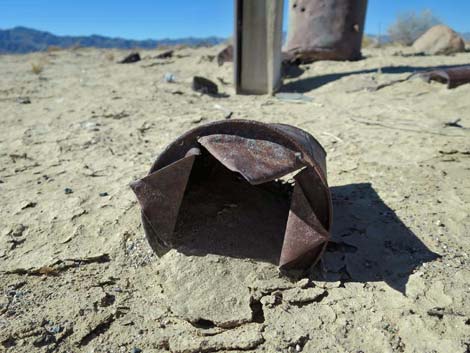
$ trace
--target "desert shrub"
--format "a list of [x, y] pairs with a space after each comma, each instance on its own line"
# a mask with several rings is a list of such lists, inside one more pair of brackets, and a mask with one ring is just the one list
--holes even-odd
[[31, 63], [31, 70], [34, 74], [38, 75], [43, 71], [44, 67], [44, 65], [40, 63]]
[[48, 46], [47, 48], [47, 52], [50, 53], [60, 51], [62, 50], [62, 48], [58, 46], [50, 45], [52, 46]]
[[180, 50], [187, 49], [191, 48], [191, 46], [187, 44], [178, 44], [174, 46], [174, 49], [179, 51]]
[[113, 52], [108, 51], [108, 52], [105, 53], [105, 57], [108, 61], [113, 62], [115, 60], [115, 56], [114, 56]]
[[378, 45], [378, 41], [376, 39], [366, 35], [364, 35], [362, 41], [362, 47], [364, 48], [368, 48], [375, 47]]
[[77, 51], [81, 49], [82, 49], [82, 47], [79, 42], [77, 42], [71, 46], [70, 49], [73, 51]]
[[157, 45], [155, 49], [158, 50], [166, 51], [172, 49], [174, 49], [175, 46], [166, 44], [160, 44], [158, 45]]
[[430, 28], [440, 23], [440, 20], [429, 10], [425, 10], [420, 13], [410, 12], [399, 14], [396, 20], [388, 29], [388, 33], [392, 41], [398, 43], [405, 45], [411, 45], [420, 36]]

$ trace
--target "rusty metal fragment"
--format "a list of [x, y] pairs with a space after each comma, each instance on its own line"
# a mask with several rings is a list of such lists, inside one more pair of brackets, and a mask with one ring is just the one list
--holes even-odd
[[[214, 253], [235, 257], [248, 257], [277, 264], [282, 268], [305, 268], [313, 264], [320, 258], [328, 241], [331, 224], [331, 198], [326, 178], [325, 152], [319, 143], [309, 134], [295, 127], [282, 124], [267, 124], [246, 120], [216, 122], [198, 127], [186, 133], [170, 144], [156, 160], [147, 176], [131, 184], [142, 208], [142, 221], [149, 244], [160, 256], [171, 248], [194, 254]], [[279, 179], [287, 175], [293, 175], [293, 182]]]
[[270, 181], [276, 178], [281, 177], [304, 166], [300, 160], [300, 154], [286, 148], [276, 143], [268, 141], [249, 139], [234, 135], [226, 135], [218, 134], [201, 137], [197, 141], [222, 164], [231, 171], [240, 173], [250, 184], [255, 185]]
[[226, 62], [233, 62], [233, 46], [234, 45], [230, 44], [218, 53], [217, 56], [216, 55], [218, 65], [221, 66]]
[[447, 84], [447, 88], [451, 89], [470, 82], [470, 65], [456, 67], [444, 69], [438, 69], [421, 73], [420, 76], [428, 82], [435, 81]]
[[125, 58], [118, 62], [118, 63], [125, 64], [133, 63], [137, 62], [141, 60], [140, 54], [137, 52], [133, 52], [126, 56]]
[[287, 42], [284, 49], [284, 61], [302, 63], [307, 63], [318, 60], [357, 60], [361, 58], [361, 46], [367, 6], [367, 0], [289, 0], [289, 25]]
[[217, 95], [218, 93], [218, 87], [215, 83], [210, 80], [203, 77], [198, 76], [194, 76], [193, 79], [192, 85], [192, 89], [197, 92], [199, 92], [203, 94], [213, 95]]
[[174, 53], [174, 50], [169, 50], [165, 51], [161, 53], [156, 56], [155, 57], [155, 58], [160, 59], [172, 58]]

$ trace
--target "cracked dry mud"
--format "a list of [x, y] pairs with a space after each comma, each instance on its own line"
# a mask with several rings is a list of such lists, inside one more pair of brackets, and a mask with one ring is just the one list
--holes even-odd
[[[0, 55], [0, 192], [2, 199], [0, 237], [0, 352], [227, 352], [468, 352], [470, 348], [470, 271], [469, 267], [470, 201], [470, 84], [448, 91], [442, 84], [411, 80], [371, 92], [368, 88], [406, 77], [410, 72], [430, 66], [468, 64], [469, 52], [449, 57], [404, 57], [393, 55], [397, 48], [366, 50], [367, 59], [356, 62], [318, 62], [307, 66], [302, 76], [286, 80], [286, 90], [301, 92], [312, 99], [293, 101], [264, 96], [235, 96], [230, 84], [233, 78], [230, 64], [219, 67], [208, 59], [221, 48], [178, 49], [176, 59], [153, 59], [160, 51], [141, 52], [142, 61], [124, 66], [108, 61], [108, 50], [82, 49], [16, 56]], [[141, 229], [138, 204], [127, 184], [145, 174], [158, 153], [174, 138], [198, 124], [223, 119], [230, 112], [232, 117], [287, 123], [301, 127], [316, 136], [328, 152], [328, 175], [334, 202], [332, 241], [319, 266], [286, 278], [273, 265], [251, 259], [226, 257], [214, 254], [192, 256], [172, 250], [160, 259], [152, 254]], [[191, 92], [192, 76], [204, 76], [217, 83], [227, 98], [216, 98]], [[43, 62], [44, 71], [38, 76], [30, 71], [33, 62]], [[164, 82], [166, 72], [174, 74], [175, 83]], [[459, 118], [462, 128], [446, 125]], [[128, 53], [112, 50], [117, 59]]]

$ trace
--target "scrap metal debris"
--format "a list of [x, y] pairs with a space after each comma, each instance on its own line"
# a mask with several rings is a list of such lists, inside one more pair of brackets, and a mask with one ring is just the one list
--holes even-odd
[[172, 58], [173, 56], [174, 50], [168, 50], [161, 53], [154, 57], [158, 59], [161, 59]]
[[133, 63], [137, 62], [141, 60], [140, 54], [136, 52], [130, 54], [120, 61], [118, 63], [124, 64]]
[[233, 62], [233, 45], [228, 45], [228, 46], [219, 52], [216, 57], [217, 57], [217, 62], [219, 66], [221, 66], [226, 62]]
[[[243, 241], [243, 237], [250, 239], [268, 236], [258, 251], [269, 249], [276, 251], [274, 262], [283, 269], [292, 268], [303, 269], [317, 262], [324, 251], [330, 235], [332, 204], [326, 176], [326, 153], [322, 147], [310, 134], [293, 126], [282, 124], [267, 124], [246, 120], [226, 120], [203, 125], [189, 131], [170, 144], [156, 160], [147, 176], [130, 184], [142, 208], [142, 223], [149, 243], [155, 252], [162, 255], [172, 248], [179, 248], [184, 244], [196, 247], [205, 240], [193, 234], [201, 222], [217, 223], [218, 217], [224, 217], [232, 211], [237, 215], [228, 224], [224, 220], [222, 232], [212, 231], [217, 238], [205, 243], [207, 253], [223, 241], [223, 232], [238, 226], [244, 231], [229, 234], [239, 234], [240, 239], [228, 243], [219, 249], [222, 253], [240, 257], [253, 252], [252, 248], [242, 249], [236, 254], [226, 248]], [[281, 179], [287, 175], [294, 175], [291, 183]], [[184, 239], [190, 237], [191, 241], [183, 243]], [[270, 216], [275, 218], [268, 222]], [[185, 232], [180, 230], [191, 229]]]
[[461, 119], [459, 118], [449, 122], [444, 123], [444, 127], [450, 127], [463, 128], [465, 127], [460, 124]]
[[[402, 83], [411, 79], [418, 76], [425, 80], [427, 82], [435, 81], [447, 84], [447, 89], [452, 89], [464, 84], [470, 83], [470, 64], [465, 66], [461, 66], [449, 68], [440, 68], [432, 69], [427, 71], [423, 71], [415, 72], [410, 74], [404, 78], [387, 82], [376, 86], [367, 88], [368, 91], [377, 91], [382, 89], [386, 87], [389, 87], [398, 83]], [[352, 90], [354, 91], [349, 91], [349, 93], [357, 91], [358, 90]]]
[[449, 89], [455, 88], [459, 86], [470, 82], [470, 64], [465, 66], [456, 67], [444, 69], [438, 69], [421, 73], [420, 76], [428, 82], [432, 81], [436, 81], [441, 83], [445, 83]]
[[17, 103], [22, 104], [31, 104], [31, 101], [29, 97], [19, 97], [16, 99]]
[[192, 85], [192, 89], [197, 92], [210, 95], [217, 95], [218, 93], [218, 87], [215, 83], [210, 80], [203, 77], [198, 76], [194, 76], [193, 79]]

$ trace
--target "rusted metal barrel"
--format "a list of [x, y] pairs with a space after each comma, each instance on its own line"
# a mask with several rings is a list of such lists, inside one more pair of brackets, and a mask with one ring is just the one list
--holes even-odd
[[[170, 144], [156, 160], [147, 176], [131, 184], [142, 208], [142, 221], [147, 238], [154, 251], [161, 255], [172, 248], [193, 254], [213, 253], [234, 257], [246, 257], [275, 263], [282, 268], [305, 268], [315, 263], [320, 257], [328, 242], [332, 216], [332, 204], [326, 176], [325, 151], [310, 134], [293, 126], [281, 124], [267, 124], [246, 120], [217, 121], [189, 131]], [[290, 182], [285, 180], [286, 175], [293, 176]]]
[[306, 63], [318, 60], [357, 60], [361, 58], [361, 48], [367, 5], [367, 0], [290, 0], [288, 37], [284, 50], [285, 57], [290, 61]]

